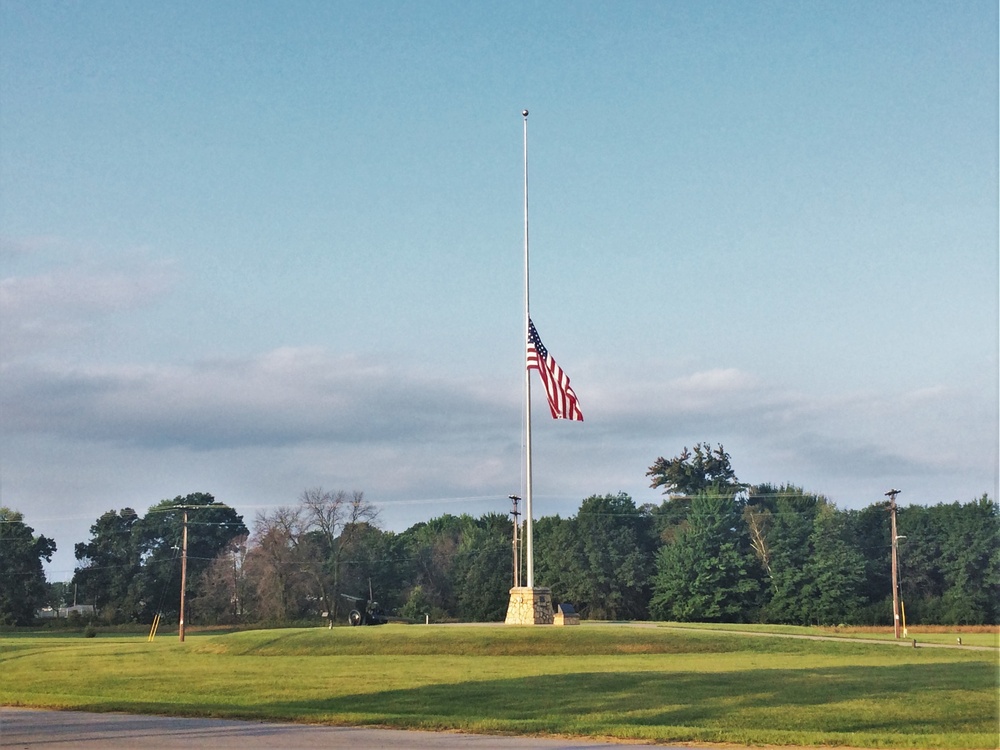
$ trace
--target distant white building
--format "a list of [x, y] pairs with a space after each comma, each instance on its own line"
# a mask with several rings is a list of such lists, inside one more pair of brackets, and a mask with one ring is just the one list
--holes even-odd
[[87, 616], [93, 616], [95, 613], [95, 609], [94, 605], [83, 604], [67, 607], [62, 607], [58, 609], [58, 618], [69, 618], [71, 615], [76, 614], [82, 617]]
[[95, 615], [96, 611], [94, 605], [85, 604], [66, 607], [61, 607], [57, 609], [48, 606], [35, 611], [36, 618], [41, 619], [68, 619], [71, 615], [75, 614], [81, 617], [89, 617]]

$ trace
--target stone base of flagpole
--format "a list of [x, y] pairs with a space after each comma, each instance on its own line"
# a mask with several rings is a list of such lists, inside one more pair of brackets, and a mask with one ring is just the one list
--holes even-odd
[[541, 588], [515, 587], [510, 590], [510, 599], [505, 621], [506, 625], [551, 625], [554, 621], [551, 592], [550, 588]]

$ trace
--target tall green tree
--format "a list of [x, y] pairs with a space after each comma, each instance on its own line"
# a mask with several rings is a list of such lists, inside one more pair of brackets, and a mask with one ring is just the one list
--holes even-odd
[[647, 511], [650, 515], [655, 533], [660, 542], [664, 544], [672, 543], [680, 531], [686, 526], [691, 506], [691, 497], [678, 495], [666, 499], [659, 505], [647, 504]]
[[107, 622], [120, 623], [139, 619], [146, 593], [142, 587], [141, 569], [142, 565], [138, 531], [139, 517], [135, 510], [127, 507], [118, 511], [110, 510], [101, 515], [90, 528], [91, 541], [75, 544], [75, 556], [80, 564], [75, 570], [73, 582], [77, 587], [78, 602], [94, 605], [101, 618]]
[[512, 546], [512, 525], [506, 516], [491, 512], [476, 519], [475, 524], [467, 528], [457, 551], [455, 567], [455, 585], [457, 593], [458, 616], [461, 620], [486, 622], [503, 620], [505, 616], [513, 577]]
[[51, 561], [51, 556], [56, 550], [55, 541], [42, 535], [35, 535], [33, 528], [25, 524], [23, 514], [6, 507], [0, 507], [0, 598], [0, 624], [15, 625], [28, 625], [33, 621], [36, 609], [44, 605], [47, 593], [46, 581], [42, 561]]
[[563, 518], [558, 515], [539, 517], [533, 525], [534, 568], [536, 581], [551, 589], [557, 602], [568, 602], [581, 609], [582, 615], [586, 616], [585, 606], [578, 589], [579, 565], [571, 562], [577, 557], [578, 541], [576, 525], [573, 518]]
[[402, 577], [406, 580], [405, 603], [402, 609], [409, 617], [429, 614], [433, 619], [456, 618], [466, 621], [501, 621], [505, 614], [513, 581], [512, 546], [512, 523], [503, 514], [489, 513], [477, 518], [465, 514], [457, 516], [447, 514], [413, 526], [400, 535], [406, 550], [406, 560], [400, 567]]
[[455, 617], [458, 611], [458, 593], [456, 585], [456, 560], [464, 535], [476, 525], [474, 519], [466, 513], [460, 516], [446, 514], [423, 523], [415, 524], [403, 533], [408, 554], [412, 560], [414, 578], [411, 585], [420, 587], [422, 600], [437, 618], [443, 615]]
[[197, 622], [199, 585], [208, 566], [234, 539], [249, 534], [241, 516], [232, 508], [216, 501], [209, 493], [193, 493], [170, 500], [164, 500], [150, 508], [139, 527], [139, 544], [143, 562], [142, 575], [145, 595], [142, 614], [143, 621], [150, 621], [157, 611], [171, 616], [179, 611], [181, 571], [181, 549], [185, 508], [187, 509], [188, 527], [186, 612], [189, 622]]
[[[384, 531], [370, 523], [360, 523], [346, 530], [339, 540], [342, 547], [340, 586], [343, 592], [352, 595], [373, 595], [387, 613], [399, 609], [405, 601], [404, 595], [413, 579], [413, 572], [402, 537], [392, 531]], [[350, 603], [341, 597], [343, 603]]]
[[806, 493], [799, 487], [786, 485], [777, 488], [770, 486], [756, 487], [751, 493], [751, 507], [769, 509], [769, 523], [763, 538], [767, 562], [767, 602], [764, 609], [764, 618], [771, 622], [805, 625], [809, 623], [812, 608], [809, 564], [813, 551], [812, 543], [815, 519], [820, 507], [826, 502], [821, 497]]
[[742, 519], [742, 508], [729, 497], [717, 494], [704, 494], [693, 497], [687, 527], [680, 531], [673, 543], [662, 547], [657, 557], [650, 610], [653, 617], [681, 621], [742, 622], [755, 617], [754, 609], [759, 589], [757, 562], [750, 549]]
[[865, 565], [864, 559], [860, 553], [851, 547], [846, 535], [846, 517], [831, 504], [823, 503], [818, 507], [809, 541], [811, 555], [806, 565], [806, 589], [808, 593], [808, 619], [812, 624], [827, 625], [854, 622], [863, 601], [861, 594]]
[[891, 625], [893, 621], [892, 601], [891, 552], [891, 539], [890, 516], [887, 502], [878, 502], [859, 510], [846, 510], [845, 531], [853, 548], [860, 553], [864, 561], [864, 575], [860, 593], [863, 603], [858, 613], [857, 624], [868, 625]]
[[[1000, 575], [1000, 537], [996, 503], [985, 495], [969, 503], [942, 503], [932, 506], [905, 506], [898, 509], [898, 561], [900, 596], [904, 603], [907, 620], [909, 624], [976, 624], [995, 623], [998, 619], [997, 602], [1000, 598], [998, 579]], [[885, 589], [878, 607], [881, 618], [891, 617], [889, 564], [887, 560], [883, 562], [884, 573], [878, 583], [879, 589]], [[887, 530], [879, 549], [887, 549], [890, 543]], [[875, 517], [886, 516], [884, 523], [888, 525], [888, 513], [884, 510]], [[864, 549], [864, 541], [858, 548]]]
[[943, 572], [941, 568], [942, 546], [945, 536], [946, 518], [950, 511], [941, 512], [941, 507], [905, 506], [898, 510], [898, 532], [901, 536], [898, 545], [898, 558], [900, 595], [903, 600], [907, 622], [913, 624], [945, 624], [942, 599], [946, 587]]
[[651, 513], [656, 531], [661, 543], [670, 544], [686, 526], [691, 509], [692, 498], [697, 495], [710, 494], [734, 499], [744, 491], [745, 485], [739, 482], [729, 455], [720, 443], [714, 450], [708, 442], [697, 443], [691, 451], [685, 446], [680, 455], [669, 459], [662, 457], [657, 458], [646, 473], [651, 479], [651, 488], [661, 488], [668, 497], [658, 508], [652, 509]]
[[1000, 518], [997, 504], [985, 494], [976, 501], [963, 505], [959, 503], [939, 507], [949, 510], [942, 543], [941, 566], [945, 587], [942, 598], [945, 617], [952, 623], [963, 625], [980, 625], [1000, 622]]
[[656, 536], [649, 514], [638, 509], [629, 494], [619, 493], [615, 495], [591, 496], [583, 501], [575, 517], [569, 520], [572, 547], [564, 562], [570, 579], [568, 588], [561, 598], [579, 605], [579, 611], [586, 617], [594, 619], [644, 619], [647, 615]]
[[731, 458], [720, 443], [714, 450], [708, 443], [697, 443], [692, 451], [685, 446], [680, 456], [669, 459], [662, 457], [657, 458], [647, 472], [646, 476], [651, 478], [651, 488], [663, 488], [664, 494], [691, 497], [700, 494], [715, 494], [733, 497], [745, 488], [738, 480], [731, 463]]

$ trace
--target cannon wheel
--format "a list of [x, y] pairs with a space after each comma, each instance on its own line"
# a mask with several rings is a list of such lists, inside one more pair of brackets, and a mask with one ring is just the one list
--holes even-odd
[[362, 617], [361, 613], [357, 610], [352, 610], [348, 616], [348, 621], [351, 626], [356, 626], [360, 625], [362, 621]]

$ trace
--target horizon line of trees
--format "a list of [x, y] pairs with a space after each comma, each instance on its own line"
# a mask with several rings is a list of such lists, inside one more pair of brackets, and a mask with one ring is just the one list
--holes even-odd
[[[90, 528], [91, 540], [74, 545], [78, 564], [71, 584], [46, 585], [40, 562], [55, 551], [54, 541], [34, 534], [17, 511], [0, 510], [0, 624], [30, 625], [36, 608], [77, 588], [79, 601], [95, 605], [99, 622], [148, 624], [156, 614], [177, 621], [183, 507], [188, 509], [188, 584], [185, 619], [192, 624], [280, 623], [323, 618], [342, 623], [359, 598], [376, 598], [388, 612], [408, 620], [502, 621], [513, 578], [512, 521], [504, 514], [442, 515], [398, 533], [378, 528], [378, 508], [358, 492], [329, 492], [317, 488], [304, 491], [296, 504], [257, 513], [250, 530], [237, 512], [203, 492], [161, 501], [141, 517], [131, 507], [102, 514]], [[638, 506], [626, 493], [587, 497], [572, 517], [544, 516], [534, 521], [535, 576], [539, 584], [551, 588], [556, 602], [570, 602], [584, 618], [838, 625], [892, 625], [891, 532], [886, 502], [856, 510], [841, 510], [824, 497], [791, 485], [740, 484], [724, 447], [701, 443], [671, 459], [658, 458], [649, 469], [651, 487], [664, 489], [663, 502]], [[1000, 624], [1000, 516], [996, 502], [985, 495], [970, 502], [898, 508], [900, 589], [908, 624]]]

